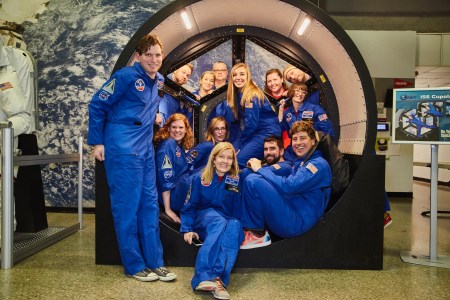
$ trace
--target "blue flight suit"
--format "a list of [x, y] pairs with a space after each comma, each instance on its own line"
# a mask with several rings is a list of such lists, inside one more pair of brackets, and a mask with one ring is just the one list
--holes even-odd
[[240, 245], [244, 238], [242, 225], [239, 220], [241, 215], [241, 203], [239, 190], [240, 186], [239, 180], [239, 176], [235, 176], [225, 175], [220, 182], [215, 172], [212, 182], [208, 184], [201, 180], [201, 172], [193, 175], [191, 187], [181, 212], [181, 225], [180, 232], [184, 233], [189, 232], [197, 232], [203, 243], [198, 252], [195, 267], [195, 273], [192, 279], [191, 284], [193, 290], [202, 281], [211, 280], [219, 276], [226, 287], [229, 284], [230, 274], [234, 266]]
[[186, 160], [184, 149], [172, 138], [169, 137], [160, 144], [156, 152], [157, 180], [158, 196], [160, 204], [164, 206], [162, 195], [163, 192], [170, 190], [170, 206], [173, 211], [178, 212], [182, 207], [190, 185], [189, 166]]
[[228, 141], [229, 141], [237, 151], [239, 149], [239, 145], [241, 133], [240, 121], [236, 119], [233, 113], [226, 100], [224, 100], [216, 106], [215, 110], [210, 114], [208, 121], [208, 125], [211, 120], [216, 116], [220, 116], [224, 117], [229, 127], [229, 137]]
[[295, 163], [290, 176], [286, 177], [276, 175], [267, 168], [259, 168], [257, 174], [249, 174], [243, 184], [242, 199], [243, 203], [242, 220], [244, 228], [256, 230], [263, 230], [265, 225], [277, 235], [284, 238], [289, 238], [298, 236], [312, 228], [323, 215], [329, 201], [331, 190], [331, 169], [319, 150], [316, 150], [306, 163], [302, 165], [303, 159], [298, 159]]
[[157, 88], [163, 84], [164, 78], [158, 72], [154, 80], [149, 77], [137, 61], [133, 66], [123, 68], [114, 73], [111, 77], [93, 97], [89, 105], [89, 122], [88, 145], [105, 145], [105, 167], [110, 193], [111, 206], [117, 240], [122, 261], [126, 273], [131, 275], [141, 271], [146, 268], [155, 268], [163, 266], [162, 251], [159, 229], [159, 214], [158, 197], [156, 192], [154, 150], [152, 142], [153, 134], [153, 126], [160, 99]]
[[[270, 105], [268, 100], [264, 98], [261, 104], [257, 98], [253, 98], [250, 103], [246, 104], [243, 109], [239, 104], [240, 112], [240, 119], [243, 126], [242, 132], [240, 138], [239, 152], [237, 156], [239, 167], [242, 168], [246, 166], [246, 164], [250, 158], [255, 158], [262, 159], [264, 155], [263, 149], [264, 139], [269, 136], [273, 135], [281, 137], [281, 130], [278, 119], [276, 114]], [[239, 93], [239, 103], [243, 94]]]
[[189, 122], [192, 127], [193, 121], [193, 116], [192, 109], [191, 109], [185, 105], [182, 109], [180, 106], [180, 101], [176, 99], [172, 96], [166, 93], [164, 93], [164, 97], [162, 98], [160, 103], [159, 106], [159, 113], [160, 113], [162, 117], [162, 121], [160, 127], [162, 127], [165, 123], [169, 117], [175, 113], [180, 113], [186, 116], [189, 121]]
[[[263, 168], [267, 168], [272, 171], [275, 175], [280, 176], [284, 176], [286, 177], [290, 175], [292, 171], [292, 165], [287, 161], [282, 161], [284, 162], [279, 162], [275, 164], [271, 165], [262, 165]], [[244, 182], [246, 177], [251, 174], [255, 174], [251, 168], [247, 167], [241, 170], [240, 177], [241, 181]]]
[[283, 130], [289, 131], [293, 123], [297, 121], [305, 120], [309, 120], [313, 121], [313, 126], [316, 131], [321, 131], [326, 134], [329, 134], [332, 138], [334, 135], [334, 131], [331, 122], [328, 117], [324, 109], [320, 105], [305, 101], [296, 112], [293, 106], [286, 108], [283, 114], [283, 119], [280, 123]]
[[[328, 134], [332, 137], [334, 137], [334, 132], [333, 127], [324, 109], [320, 105], [315, 103], [315, 101], [318, 101], [318, 91], [306, 99], [305, 100], [296, 112], [293, 106], [286, 108], [283, 114], [283, 119], [280, 123], [282, 130], [286, 130], [289, 134], [290, 129], [294, 122], [303, 120], [308, 121], [308, 120], [313, 122], [314, 129], [317, 131], [321, 131], [326, 134]], [[293, 161], [297, 160], [297, 157], [293, 150], [290, 144], [285, 151], [284, 158], [289, 161]]]
[[195, 173], [200, 170], [206, 166], [211, 152], [214, 147], [214, 144], [210, 141], [206, 141], [201, 143], [200, 143], [193, 148], [189, 149], [187, 153], [186, 154], [186, 159], [188, 163], [191, 167], [190, 166], [191, 172], [191, 174]]

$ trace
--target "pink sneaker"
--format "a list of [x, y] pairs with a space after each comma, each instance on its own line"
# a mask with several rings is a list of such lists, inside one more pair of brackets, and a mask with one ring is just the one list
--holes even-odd
[[384, 215], [384, 228], [388, 227], [393, 221], [389, 213], [385, 212]]
[[244, 230], [244, 232], [245, 238], [240, 247], [240, 249], [249, 249], [263, 247], [267, 246], [271, 244], [271, 239], [269, 234], [267, 230], [264, 235], [261, 237], [257, 237], [252, 231], [248, 230]]

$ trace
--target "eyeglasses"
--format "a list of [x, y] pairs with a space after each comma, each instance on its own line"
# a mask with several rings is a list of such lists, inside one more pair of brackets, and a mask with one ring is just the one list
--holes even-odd
[[217, 69], [212, 71], [216, 72], [225, 72], [228, 70], [224, 69]]
[[226, 131], [226, 128], [225, 127], [221, 127], [219, 128], [214, 128], [214, 130], [215, 132]]
[[293, 90], [297, 93], [299, 93], [305, 95], [307, 94], [307, 91], [301, 90]]

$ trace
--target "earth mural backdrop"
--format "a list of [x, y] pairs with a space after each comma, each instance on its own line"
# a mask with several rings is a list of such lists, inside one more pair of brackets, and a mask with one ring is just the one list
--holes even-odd
[[[113, 0], [60, 0], [49, 2], [48, 8], [39, 18], [37, 23], [25, 23], [24, 39], [28, 46], [28, 50], [34, 57], [38, 65], [39, 104], [38, 145], [41, 154], [68, 154], [78, 152], [78, 136], [84, 135], [83, 152], [84, 163], [83, 174], [83, 198], [85, 207], [95, 207], [94, 180], [94, 161], [91, 146], [86, 145], [86, 133], [88, 125], [88, 105], [92, 96], [108, 78], [122, 50], [139, 27], [158, 11], [173, 1], [169, 0], [135, 0], [131, 1]], [[51, 164], [42, 168], [46, 205], [53, 207], [77, 207], [78, 169], [76, 164]], [[253, 79], [260, 87], [264, 87], [264, 73], [271, 68], [284, 68], [285, 63], [260, 47], [251, 43], [246, 46], [246, 57], [252, 72]], [[231, 68], [231, 43], [226, 43], [194, 61], [194, 73], [187, 85], [188, 90], [198, 89], [198, 78], [204, 70], [210, 69], [215, 61], [222, 60]]]

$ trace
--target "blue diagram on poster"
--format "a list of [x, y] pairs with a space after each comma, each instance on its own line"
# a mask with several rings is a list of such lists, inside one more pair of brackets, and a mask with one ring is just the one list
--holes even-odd
[[412, 143], [435, 144], [450, 144], [450, 88], [429, 88], [427, 89], [395, 89], [393, 96], [393, 122], [394, 126], [393, 135], [393, 143]]

